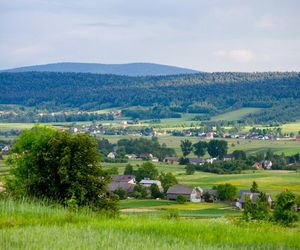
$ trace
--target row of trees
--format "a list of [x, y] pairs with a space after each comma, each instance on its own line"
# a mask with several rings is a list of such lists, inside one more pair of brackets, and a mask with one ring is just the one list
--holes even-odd
[[117, 156], [116, 160], [120, 161], [126, 159], [125, 156], [127, 154], [135, 154], [138, 156], [141, 154], [146, 153], [151, 154], [156, 157], [160, 160], [163, 160], [167, 156], [175, 156], [175, 150], [166, 146], [166, 144], [160, 144], [157, 137], [153, 137], [150, 139], [145, 138], [131, 139], [121, 139], [115, 144], [110, 143], [107, 139], [103, 138], [98, 141], [98, 147], [101, 154], [105, 157], [110, 152], [116, 152]]
[[228, 145], [227, 141], [223, 140], [211, 140], [208, 142], [204, 141], [200, 141], [194, 144], [190, 141], [190, 140], [186, 139], [182, 141], [180, 145], [183, 156], [185, 157], [189, 155], [192, 152], [199, 157], [204, 156], [207, 151], [209, 155], [214, 158], [217, 157], [222, 160], [226, 154], [228, 149]]

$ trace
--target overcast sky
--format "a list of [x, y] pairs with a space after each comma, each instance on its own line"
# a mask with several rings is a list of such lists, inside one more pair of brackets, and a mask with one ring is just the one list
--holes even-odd
[[300, 71], [300, 0], [294, 0], [80, 0], [0, 0], [0, 69], [29, 65], [43, 64], [55, 62], [88, 62], [111, 63], [150, 62], [179, 66], [205, 71]]

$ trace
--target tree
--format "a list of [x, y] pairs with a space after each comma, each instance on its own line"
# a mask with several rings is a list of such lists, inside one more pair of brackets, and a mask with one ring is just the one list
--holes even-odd
[[140, 184], [138, 184], [134, 186], [133, 193], [133, 197], [137, 198], [138, 199], [146, 198], [148, 195], [146, 187], [145, 187], [142, 185]]
[[78, 206], [89, 206], [94, 209], [103, 209], [116, 211], [116, 198], [108, 195], [107, 185], [111, 177], [98, 178], [102, 175], [102, 169], [99, 164], [100, 158], [97, 148], [97, 142], [86, 134], [80, 134], [74, 135], [67, 132], [61, 132], [49, 127], [41, 126], [36, 126], [30, 130], [24, 130], [13, 147], [12, 152], [7, 162], [11, 167], [11, 177], [8, 182], [9, 191], [13, 194], [22, 196], [26, 195], [43, 199], [47, 198], [60, 203], [67, 204], [69, 200], [75, 201]]
[[266, 160], [268, 160], [273, 161], [274, 159], [274, 155], [272, 150], [270, 149], [269, 149], [266, 154], [265, 159]]
[[98, 148], [101, 154], [105, 155], [105, 156], [110, 152], [114, 151], [114, 145], [109, 142], [108, 139], [102, 138], [102, 139], [98, 141]]
[[159, 180], [161, 181], [162, 185], [163, 188], [165, 193], [166, 193], [169, 188], [174, 185], [178, 184], [178, 182], [175, 176], [171, 173], [170, 172], [165, 174], [165, 173], [162, 172], [160, 175]]
[[228, 145], [227, 141], [221, 140], [212, 140], [208, 143], [208, 147], [207, 150], [211, 157], [220, 157], [218, 158], [223, 159], [226, 154], [228, 149]]
[[246, 160], [247, 156], [246, 158], [246, 153], [242, 150], [234, 150], [232, 154], [234, 159], [237, 160]]
[[237, 193], [237, 189], [234, 185], [227, 183], [225, 184], [221, 184], [217, 186], [217, 188], [218, 198], [222, 201], [231, 201], [235, 199]]
[[136, 179], [137, 181], [141, 181], [143, 179], [148, 178], [153, 180], [158, 179], [158, 175], [159, 175], [158, 171], [153, 163], [149, 162], [146, 162], [141, 165], [136, 172]]
[[250, 189], [251, 193], [258, 193], [259, 192], [258, 187], [258, 185], [254, 180]]
[[150, 188], [151, 196], [151, 197], [155, 199], [158, 198], [162, 198], [163, 196], [163, 195], [160, 191], [157, 185], [155, 184], [151, 184]]
[[124, 171], [124, 175], [133, 175], [134, 173], [133, 166], [131, 164], [127, 164]]
[[195, 169], [196, 170], [194, 165], [190, 164], [188, 164], [185, 169], [186, 169], [186, 174], [189, 175], [193, 175], [195, 173]]
[[192, 147], [192, 142], [186, 139], [182, 141], [181, 142], [180, 146], [184, 157], [185, 157], [191, 153], [193, 148]]
[[273, 216], [275, 221], [283, 224], [288, 226], [298, 220], [298, 216], [296, 210], [295, 212], [296, 200], [296, 196], [290, 191], [284, 191], [277, 196], [277, 198], [274, 209], [274, 213]]
[[208, 146], [207, 142], [203, 141], [199, 141], [198, 143], [193, 144], [195, 156], [196, 154], [199, 157], [204, 156], [206, 152]]
[[186, 203], [187, 202], [187, 198], [186, 197], [182, 195], [178, 195], [176, 199], [177, 203], [182, 204]]
[[269, 218], [269, 205], [267, 201], [267, 197], [266, 194], [261, 192], [258, 197], [256, 201], [257, 202], [252, 202], [248, 196], [245, 197], [245, 202], [243, 214], [244, 219], [248, 221], [249, 220], [265, 220]]

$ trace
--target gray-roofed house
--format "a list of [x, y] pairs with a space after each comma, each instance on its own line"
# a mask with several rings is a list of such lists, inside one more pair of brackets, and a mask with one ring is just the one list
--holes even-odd
[[152, 184], [156, 184], [161, 192], [163, 191], [163, 189], [160, 181], [159, 180], [155, 180], [146, 179], [142, 180], [138, 183], [144, 186], [145, 186], [149, 191]]
[[188, 158], [190, 164], [197, 165], [199, 164], [200, 165], [205, 163], [207, 161], [203, 158]]
[[132, 193], [135, 185], [136, 185], [135, 175], [112, 175], [112, 182], [108, 185], [110, 191], [113, 192], [118, 189], [122, 189], [128, 193]]
[[179, 195], [184, 196], [186, 197], [188, 201], [196, 202], [200, 202], [201, 200], [201, 191], [198, 189], [189, 187], [185, 185], [183, 185], [177, 184], [179, 185], [175, 185], [169, 188], [167, 192], [167, 199], [170, 200], [176, 200]]
[[[248, 196], [252, 203], [256, 203], [257, 199], [258, 200], [260, 193], [243, 192], [242, 193], [240, 192], [241, 195], [239, 199], [236, 203], [236, 206], [241, 209], [243, 209], [245, 204], [246, 196], [247, 198]], [[272, 195], [266, 194], [267, 202], [271, 208], [273, 204], [273, 200], [271, 196]], [[245, 191], [244, 189], [243, 191]]]
[[179, 158], [177, 157], [166, 157], [164, 160], [165, 163], [172, 164], [178, 164], [179, 162]]
[[208, 193], [210, 196], [208, 200], [205, 201], [208, 202], [213, 202], [217, 200], [218, 193], [216, 189], [203, 189], [203, 196], [201, 197], [205, 198], [203, 197], [205, 193]]

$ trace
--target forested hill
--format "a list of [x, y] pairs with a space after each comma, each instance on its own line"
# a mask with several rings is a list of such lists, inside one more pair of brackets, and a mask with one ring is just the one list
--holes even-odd
[[283, 73], [205, 73], [171, 76], [135, 77], [76, 73], [29, 72], [25, 73], [0, 73], [0, 104], [16, 104], [30, 106], [42, 106], [48, 108], [78, 107], [84, 110], [90, 110], [109, 107], [148, 106], [155, 106], [158, 112], [182, 112], [201, 113], [209, 116], [242, 107], [262, 107], [264, 110], [247, 118], [259, 123], [281, 122], [295, 120], [300, 118], [300, 74], [295, 72]]
[[43, 65], [29, 66], [18, 68], [6, 70], [4, 71], [13, 73], [20, 72], [62, 72], [85, 73], [110, 74], [120, 75], [135, 76], [144, 76], [149, 75], [153, 76], [164, 75], [169, 75], [186, 74], [197, 73], [197, 71], [189, 69], [178, 67], [158, 64], [150, 63], [140, 63], [118, 64], [110, 64], [88, 63], [72, 63], [56, 63]]

